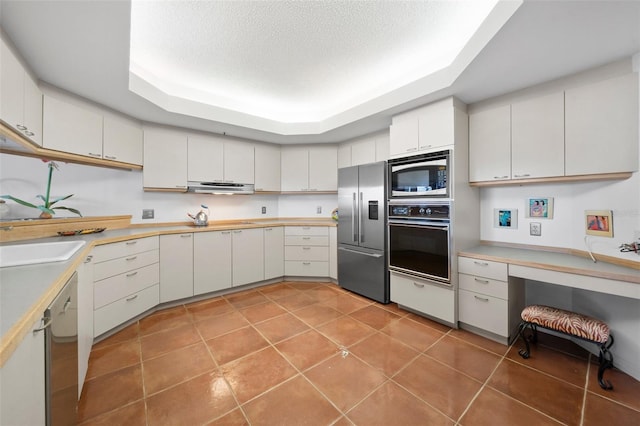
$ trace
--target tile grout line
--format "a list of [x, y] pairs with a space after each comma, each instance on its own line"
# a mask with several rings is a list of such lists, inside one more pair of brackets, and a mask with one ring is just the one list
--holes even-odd
[[589, 378], [591, 367], [591, 358], [592, 354], [590, 352], [587, 361], [587, 366], [585, 382], [583, 394], [582, 405], [581, 410], [580, 423], [578, 424], [583, 425], [584, 421], [586, 406], [587, 391], [589, 382]]

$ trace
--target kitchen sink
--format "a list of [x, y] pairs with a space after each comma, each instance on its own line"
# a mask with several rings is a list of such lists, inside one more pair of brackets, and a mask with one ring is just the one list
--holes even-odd
[[85, 243], [85, 241], [64, 241], [60, 242], [36, 243], [0, 246], [0, 267], [4, 267], [64, 261], [72, 257]]

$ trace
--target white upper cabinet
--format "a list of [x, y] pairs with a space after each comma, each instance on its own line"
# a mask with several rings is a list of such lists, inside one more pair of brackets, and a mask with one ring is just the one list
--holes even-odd
[[394, 157], [411, 155], [421, 151], [431, 151], [438, 148], [455, 144], [455, 128], [454, 99], [450, 97], [410, 112], [393, 117], [390, 129], [390, 139], [389, 156]]
[[184, 133], [159, 127], [144, 127], [144, 152], [143, 185], [145, 189], [169, 190], [185, 192], [187, 188], [187, 137]]
[[388, 160], [389, 156], [389, 132], [385, 131], [341, 143], [338, 147], [338, 168], [343, 168], [381, 161]]
[[205, 135], [188, 135], [188, 181], [196, 181], [238, 183], [250, 184], [254, 182], [254, 151], [253, 144], [245, 142], [225, 139], [221, 137]]
[[224, 178], [224, 141], [221, 137], [198, 135], [188, 135], [188, 181], [222, 182]]
[[79, 104], [73, 103], [45, 94], [43, 108], [43, 147], [54, 150], [102, 159], [103, 123], [103, 116], [95, 111], [84, 107]]
[[10, 126], [36, 144], [42, 145], [42, 93], [36, 84], [22, 66], [19, 61], [3, 40], [0, 40], [0, 83], [0, 118]]
[[141, 165], [143, 161], [143, 133], [142, 126], [137, 122], [118, 116], [110, 114], [105, 114], [103, 118], [103, 159]]
[[334, 145], [321, 145], [317, 146], [283, 146], [281, 152], [281, 161], [282, 191], [289, 192], [300, 192], [319, 191], [330, 192], [337, 191], [337, 147]]
[[511, 178], [511, 105], [505, 105], [469, 114], [469, 180], [473, 182], [486, 181], [507, 180]]
[[564, 176], [564, 92], [559, 92], [511, 104], [511, 166], [513, 179], [522, 179], [548, 177]]
[[280, 170], [281, 164], [280, 145], [255, 144], [255, 191], [281, 191], [281, 172]]
[[374, 138], [367, 138], [365, 139], [359, 140], [352, 143], [351, 148], [351, 166], [366, 164], [376, 162], [376, 142]]
[[566, 90], [565, 94], [566, 110], [566, 134], [565, 138], [566, 150], [566, 175], [599, 174], [621, 172], [633, 172], [638, 170], [638, 142], [639, 138], [638, 127], [639, 113], [638, 100], [639, 94], [637, 73], [631, 73], [624, 76]]
[[389, 159], [390, 153], [390, 136], [388, 131], [378, 135], [375, 137], [376, 153], [376, 162], [381, 161], [385, 161]]

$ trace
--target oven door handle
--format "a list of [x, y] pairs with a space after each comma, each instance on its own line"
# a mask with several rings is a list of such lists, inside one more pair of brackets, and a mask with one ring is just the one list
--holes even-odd
[[342, 247], [339, 247], [338, 250], [344, 251], [352, 253], [359, 254], [371, 257], [378, 258], [382, 257], [383, 256], [382, 254], [372, 253], [368, 253], [354, 250]]
[[449, 224], [442, 224], [435, 222], [408, 221], [398, 222], [394, 222], [390, 221], [389, 224], [391, 226], [398, 226], [412, 228], [430, 229], [439, 230], [449, 230]]

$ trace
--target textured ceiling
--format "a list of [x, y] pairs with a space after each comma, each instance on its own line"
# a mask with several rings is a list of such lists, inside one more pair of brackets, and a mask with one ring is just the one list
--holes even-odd
[[174, 2], [133, 0], [131, 16], [131, 70], [166, 94], [205, 103], [283, 123], [317, 122], [345, 111], [449, 66], [481, 26], [496, 4], [496, 0], [423, 1], [184, 1]]

